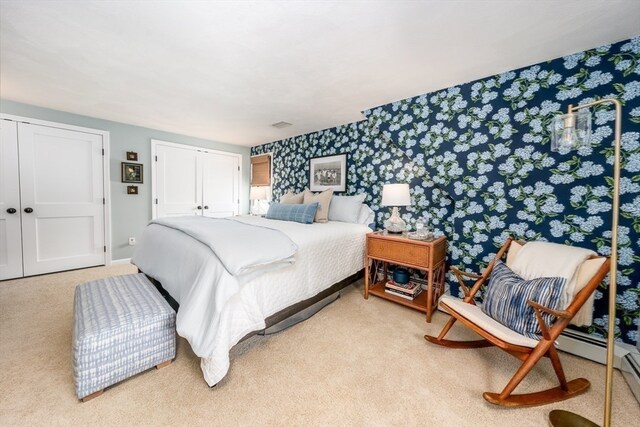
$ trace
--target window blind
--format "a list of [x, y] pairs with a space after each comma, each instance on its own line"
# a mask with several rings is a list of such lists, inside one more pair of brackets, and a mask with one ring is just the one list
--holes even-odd
[[271, 185], [271, 173], [270, 169], [271, 161], [271, 157], [269, 154], [262, 155], [251, 157], [251, 186], [267, 186]]

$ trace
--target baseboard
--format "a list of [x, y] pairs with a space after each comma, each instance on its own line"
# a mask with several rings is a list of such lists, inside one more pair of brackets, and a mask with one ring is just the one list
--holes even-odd
[[124, 259], [111, 260], [111, 265], [116, 265], [131, 264], [131, 258], [126, 258]]
[[625, 379], [636, 398], [640, 403], [640, 353], [636, 352], [631, 352], [622, 358], [620, 369]]
[[[565, 329], [557, 340], [559, 349], [565, 352], [579, 356], [602, 364], [606, 364], [606, 353], [607, 347], [605, 338], [596, 337], [585, 333], [572, 330]], [[622, 358], [632, 351], [635, 351], [635, 347], [625, 344], [615, 343], [614, 356], [614, 367], [619, 369]]]

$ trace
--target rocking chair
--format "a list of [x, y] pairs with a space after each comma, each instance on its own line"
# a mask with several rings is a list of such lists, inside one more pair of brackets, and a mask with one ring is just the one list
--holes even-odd
[[[488, 402], [502, 406], [513, 407], [541, 405], [568, 399], [584, 392], [591, 386], [585, 377], [567, 381], [554, 343], [560, 334], [569, 324], [609, 271], [610, 258], [593, 256], [583, 262], [576, 273], [579, 281], [585, 285], [576, 294], [564, 310], [554, 310], [543, 306], [531, 300], [526, 301], [533, 309], [543, 335], [539, 341], [512, 330], [488, 316], [474, 303], [474, 296], [488, 279], [497, 260], [506, 256], [507, 267], [524, 244], [509, 238], [481, 275], [464, 272], [452, 266], [451, 269], [459, 282], [466, 297], [462, 300], [444, 295], [440, 301], [440, 307], [452, 316], [437, 337], [425, 335], [426, 341], [446, 347], [462, 349], [496, 346], [521, 360], [522, 364], [501, 393], [484, 392], [483, 396]], [[515, 389], [543, 356], [549, 358], [560, 384], [559, 386], [547, 390], [525, 394], [511, 394]], [[476, 341], [453, 341], [444, 338], [457, 320], [484, 338]], [[549, 328], [543, 319], [543, 313], [551, 314], [556, 319]], [[476, 280], [470, 289], [465, 282], [464, 276]]]

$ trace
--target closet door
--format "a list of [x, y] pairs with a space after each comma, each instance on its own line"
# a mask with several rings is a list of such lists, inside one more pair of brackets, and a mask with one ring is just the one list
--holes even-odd
[[199, 151], [191, 149], [164, 145], [156, 145], [156, 152], [157, 158], [155, 172], [156, 190], [155, 188], [156, 208], [155, 217], [159, 218], [169, 216], [192, 215], [202, 215], [202, 163]]
[[210, 217], [227, 217], [239, 214], [239, 157], [234, 155], [227, 155], [220, 153], [203, 153], [203, 193], [204, 215]]
[[20, 193], [19, 180], [18, 157], [17, 126], [16, 122], [0, 119], [0, 280], [22, 277], [23, 273], [20, 206]]
[[99, 265], [103, 265], [105, 261], [102, 136], [94, 134], [24, 123], [18, 123], [18, 129], [21, 196], [21, 211], [23, 234], [23, 259], [25, 276]]

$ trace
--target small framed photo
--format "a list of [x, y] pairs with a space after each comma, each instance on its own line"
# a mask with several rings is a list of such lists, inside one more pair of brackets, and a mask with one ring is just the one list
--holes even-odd
[[143, 164], [135, 163], [121, 162], [121, 179], [123, 183], [132, 183], [143, 184]]
[[127, 186], [127, 194], [137, 195], [138, 193], [138, 186], [134, 186], [136, 185], [132, 186]]
[[309, 161], [309, 189], [312, 191], [323, 191], [328, 189], [332, 189], [336, 192], [346, 192], [347, 179], [347, 153], [342, 154], [311, 158]]
[[127, 161], [138, 161], [138, 154], [135, 152], [126, 152], [126, 157]]

